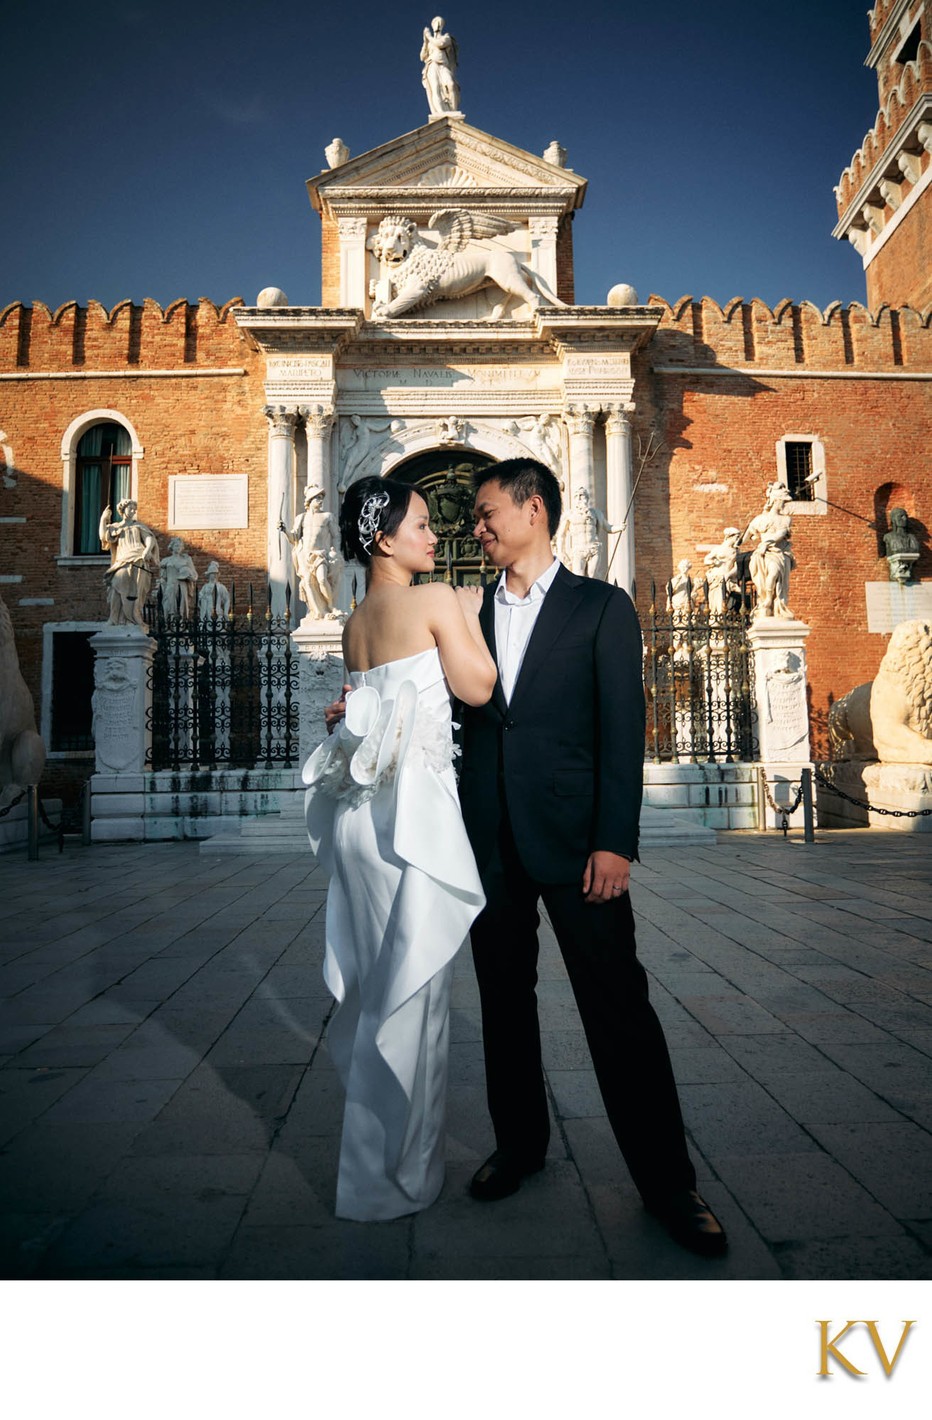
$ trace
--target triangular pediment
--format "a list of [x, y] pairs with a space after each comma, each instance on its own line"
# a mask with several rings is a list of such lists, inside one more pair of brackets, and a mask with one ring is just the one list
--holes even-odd
[[373, 196], [385, 192], [452, 188], [464, 194], [468, 192], [490, 194], [507, 191], [514, 194], [523, 190], [556, 199], [568, 211], [581, 205], [587, 181], [575, 173], [455, 119], [441, 118], [357, 156], [307, 181], [312, 204], [319, 210], [368, 190]]

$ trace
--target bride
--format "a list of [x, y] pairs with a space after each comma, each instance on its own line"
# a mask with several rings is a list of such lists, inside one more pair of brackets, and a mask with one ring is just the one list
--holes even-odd
[[432, 571], [437, 538], [430, 528], [426, 503], [413, 488], [371, 476], [353, 483], [346, 494], [339, 519], [343, 554], [367, 568], [367, 594], [344, 627], [343, 650], [350, 688], [343, 722], [305, 764], [306, 814], [311, 847], [329, 876], [324, 977], [338, 1004], [329, 1029], [330, 1051], [346, 1092], [336, 1199], [336, 1216], [358, 1220], [390, 1219], [424, 1209], [436, 1199], [444, 1179], [443, 1149], [450, 989], [454, 958], [485, 901], [461, 817], [453, 768], [451, 695], [476, 707], [489, 700], [498, 674], [479, 627], [481, 591], [435, 583], [412, 586], [413, 575]]

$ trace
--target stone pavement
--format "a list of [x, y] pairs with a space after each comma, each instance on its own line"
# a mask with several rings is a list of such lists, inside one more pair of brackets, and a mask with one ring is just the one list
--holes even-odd
[[670, 1045], [702, 1189], [727, 1224], [733, 1245], [726, 1259], [707, 1263], [679, 1250], [642, 1210], [610, 1135], [559, 955], [549, 936], [541, 956], [540, 1013], [554, 1126], [549, 1165], [513, 1198], [482, 1206], [466, 1196], [468, 1177], [492, 1146], [484, 1102], [479, 1013], [469, 953], [459, 954], [453, 1011], [447, 1183], [437, 1204], [421, 1215], [387, 1224], [353, 1225], [331, 1216], [342, 1099], [324, 1041], [331, 1003], [320, 976], [325, 885], [309, 856], [210, 859], [194, 843], [44, 848], [40, 863], [0, 857], [4, 919], [0, 992], [0, 1274], [9, 1278], [723, 1278], [928, 1278], [932, 1241], [932, 837], [862, 831], [822, 833], [812, 847], [782, 836], [731, 833], [709, 848], [651, 849], [633, 875], [641, 952]]

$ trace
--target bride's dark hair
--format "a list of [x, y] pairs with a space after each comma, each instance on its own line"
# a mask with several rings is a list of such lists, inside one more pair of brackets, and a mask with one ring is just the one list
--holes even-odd
[[365, 567], [369, 567], [378, 532], [388, 536], [392, 536], [407, 514], [413, 486], [370, 475], [358, 480], [350, 486], [344, 497], [339, 516], [342, 552], [345, 559], [355, 561]]

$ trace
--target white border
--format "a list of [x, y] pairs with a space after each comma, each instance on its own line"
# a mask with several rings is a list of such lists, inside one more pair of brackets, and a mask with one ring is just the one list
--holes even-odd
[[793, 515], [825, 515], [828, 511], [825, 455], [824, 445], [817, 435], [810, 433], [801, 434], [789, 433], [777, 440], [775, 445], [777, 476], [777, 481], [788, 488], [788, 476], [786, 460], [786, 444], [791, 443], [808, 443], [811, 448], [812, 472], [819, 475], [813, 485], [813, 498], [809, 500], [791, 500], [789, 509]]

